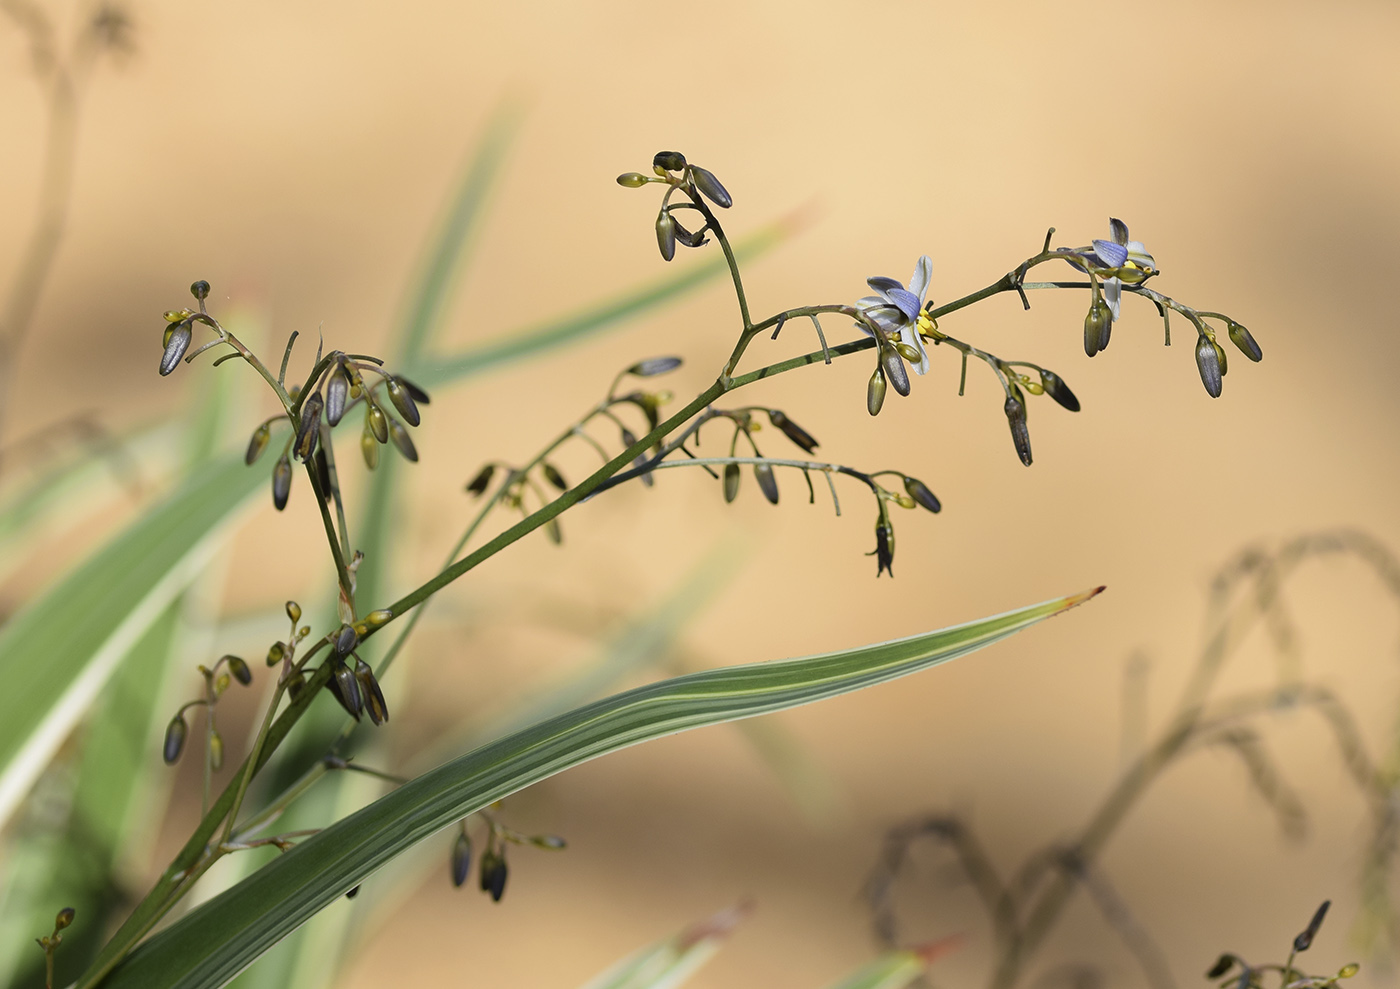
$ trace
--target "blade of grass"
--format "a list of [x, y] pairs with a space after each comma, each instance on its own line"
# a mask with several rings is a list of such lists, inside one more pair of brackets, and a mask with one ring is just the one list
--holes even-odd
[[[224, 984], [271, 946], [402, 851], [465, 816], [534, 783], [593, 758], [665, 735], [800, 706], [905, 676], [980, 649], [1094, 597], [1101, 588], [923, 635], [812, 657], [711, 670], [640, 687], [558, 716], [468, 753], [408, 783], [298, 845], [236, 887], [215, 898], [137, 948], [102, 984], [108, 989], [213, 989]], [[97, 981], [86, 975], [79, 986], [88, 989]]]
[[712, 956], [749, 909], [745, 903], [722, 911], [667, 938], [645, 948], [622, 960], [584, 985], [581, 989], [671, 989], [682, 984]]

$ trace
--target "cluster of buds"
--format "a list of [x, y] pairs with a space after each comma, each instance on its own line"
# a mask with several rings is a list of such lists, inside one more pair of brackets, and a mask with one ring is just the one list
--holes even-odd
[[[484, 850], [481, 855], [478, 868], [479, 887], [481, 891], [490, 895], [493, 902], [499, 902], [503, 895], [508, 875], [506, 848], [507, 844], [528, 845], [548, 850], [563, 850], [567, 843], [563, 838], [556, 835], [526, 835], [504, 826], [489, 812], [479, 814], [487, 824]], [[469, 831], [469, 817], [461, 821], [450, 855], [449, 870], [453, 885], [459, 888], [466, 884], [471, 872], [474, 844]]]
[[[765, 413], [771, 425], [807, 454], [814, 452], [819, 445], [815, 438], [781, 410], [756, 406], [737, 410], [712, 410], [711, 418], [730, 418], [735, 428], [730, 443], [729, 456], [736, 456], [739, 441], [742, 437], [756, 458], [764, 458], [753, 435], [762, 428], [755, 415]], [[752, 465], [755, 480], [762, 494], [769, 503], [775, 505], [779, 504], [779, 490], [772, 463], [760, 462]], [[737, 498], [741, 479], [741, 469], [739, 463], [727, 463], [722, 474], [722, 488], [725, 501], [732, 502]]]
[[252, 672], [245, 660], [233, 655], [225, 655], [213, 664], [212, 668], [200, 665], [198, 669], [204, 680], [204, 696], [190, 701], [181, 706], [168, 725], [163, 739], [163, 759], [167, 765], [173, 765], [180, 759], [188, 737], [189, 726], [184, 713], [192, 707], [204, 707], [208, 724], [206, 757], [211, 770], [219, 770], [223, 761], [223, 740], [216, 727], [216, 706], [221, 696], [234, 680], [247, 687], [252, 681]]
[[895, 547], [894, 530], [889, 516], [888, 505], [892, 503], [908, 511], [919, 506], [934, 514], [941, 512], [941, 502], [925, 483], [911, 476], [895, 473], [902, 479], [904, 493], [895, 492], [875, 483], [873, 477], [867, 479], [876, 494], [879, 509], [875, 528], [876, 548], [869, 554], [877, 557], [877, 578], [887, 571], [893, 578], [892, 565]]
[[[1078, 399], [1059, 375], [1052, 371], [1025, 362], [1002, 364], [1000, 369], [1004, 377], [1005, 392], [1004, 411], [1007, 418], [1016, 452], [1023, 464], [1029, 467], [1032, 463], [1026, 394], [1050, 396], [1057, 404], [1071, 412], [1079, 412], [1081, 407]], [[1019, 367], [1028, 368], [1037, 374], [1035, 378], [1015, 369]]]
[[206, 312], [206, 303], [210, 290], [209, 282], [199, 279], [190, 285], [190, 291], [198, 305], [197, 311], [186, 308], [166, 311], [163, 315], [167, 325], [164, 330], [162, 345], [163, 351], [158, 370], [163, 377], [172, 373], [185, 356], [193, 338], [193, 327], [196, 322], [206, 325], [218, 334], [220, 343], [226, 336], [219, 324]]
[[[717, 223], [705, 200], [721, 208], [730, 208], [733, 198], [713, 173], [701, 167], [688, 163], [684, 155], [674, 151], [661, 151], [653, 157], [653, 175], [631, 172], [618, 176], [617, 182], [624, 187], [639, 188], [651, 183], [662, 183], [668, 186], [655, 225], [658, 247], [664, 261], [673, 260], [677, 243], [694, 249], [708, 243], [705, 233]], [[699, 213], [703, 222], [693, 233], [674, 215], [677, 210], [690, 210]], [[671, 204], [672, 194], [681, 191], [690, 201]]]
[[1264, 978], [1269, 972], [1277, 975], [1279, 989], [1335, 989], [1339, 980], [1348, 979], [1358, 974], [1360, 966], [1354, 962], [1344, 965], [1333, 975], [1309, 975], [1294, 967], [1294, 960], [1298, 954], [1309, 949], [1330, 907], [1330, 901], [1324, 901], [1316, 911], [1307, 927], [1294, 938], [1287, 961], [1283, 965], [1273, 964], [1253, 966], [1234, 953], [1224, 953], [1206, 973], [1207, 979], [1220, 980], [1221, 989], [1264, 989]]
[[355, 651], [360, 642], [370, 631], [383, 625], [392, 619], [392, 612], [386, 609], [371, 612], [360, 621], [342, 625], [332, 639], [333, 653], [329, 661], [332, 665], [332, 676], [326, 683], [326, 688], [346, 711], [358, 721], [365, 714], [376, 727], [388, 721], [389, 715], [383, 693], [371, 667]]

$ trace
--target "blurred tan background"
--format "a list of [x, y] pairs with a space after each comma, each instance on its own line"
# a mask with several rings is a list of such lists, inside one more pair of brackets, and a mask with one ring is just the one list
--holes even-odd
[[[462, 613], [549, 612], [565, 600], [598, 632], [664, 598], [718, 541], [741, 546], [742, 566], [686, 631], [686, 648], [713, 665], [792, 656], [914, 633], [1104, 583], [1110, 590], [1090, 606], [951, 667], [779, 718], [835, 781], [837, 806], [821, 823], [804, 817], [739, 733], [719, 727], [634, 749], [574, 770], [510, 802], [507, 820], [570, 838], [563, 856], [521, 850], [499, 907], [435, 874], [404, 912], [363, 941], [346, 984], [573, 986], [636, 947], [747, 895], [758, 907], [695, 986], [821, 986], [874, 953], [859, 888], [886, 827], [927, 809], [967, 814], [1006, 871], [1033, 847], [1071, 834], [1121, 768], [1123, 669], [1136, 652], [1150, 659], [1150, 727], [1158, 727], [1196, 651], [1208, 578], [1236, 548], [1330, 526], [1361, 527], [1399, 550], [1394, 266], [1400, 259], [1400, 7], [1388, 2], [1115, 5], [840, 3], [223, 4], [145, 0], [133, 6], [138, 54], [97, 76], [85, 106], [70, 230], [17, 372], [15, 435], [78, 409], [101, 408], [114, 429], [181, 413], [212, 373], [207, 365], [157, 379], [159, 314], [205, 277], [218, 307], [262, 313], [268, 353], [294, 328], [346, 349], [380, 349], [426, 230], [493, 110], [507, 97], [523, 104], [522, 124], [443, 343], [478, 342], [658, 275], [652, 190], [621, 190], [612, 179], [672, 147], [719, 174], [736, 200], [724, 221], [736, 237], [796, 210], [807, 218], [798, 235], [745, 269], [754, 314], [862, 296], [867, 275], [907, 278], [919, 253], [934, 259], [933, 297], [942, 302], [988, 283], [1037, 250], [1049, 224], [1062, 244], [1085, 244], [1118, 215], [1158, 258], [1158, 290], [1247, 323], [1266, 354], [1258, 366], [1233, 353], [1221, 400], [1202, 392], [1184, 320], [1169, 350], [1150, 304], [1129, 298], [1109, 355], [1083, 357], [1083, 295], [1002, 297], [946, 320], [945, 330], [997, 353], [1054, 367], [1084, 402], [1079, 416], [1032, 401], [1033, 468], [1015, 460], [994, 382], [975, 366], [961, 400], [951, 353], [874, 420], [864, 412], [864, 356], [749, 389], [739, 400], [780, 406], [817, 437], [827, 459], [919, 475], [944, 499], [942, 515], [898, 513], [897, 579], [874, 578], [870, 505], [846, 487], [841, 519], [790, 476], [775, 510], [747, 483], [732, 507], [700, 472], [670, 472], [651, 491], [629, 486], [566, 515], [562, 550], [533, 537], [452, 588], [409, 673], [418, 690], [388, 729], [403, 752], [464, 718], [489, 719], [509, 698], [594, 652], [590, 635], [505, 621], [456, 636], [447, 620]], [[1169, 774], [1111, 844], [1105, 866], [1186, 987], [1225, 949], [1256, 959], [1279, 954], [1322, 898], [1337, 904], [1311, 961], [1322, 969], [1348, 961], [1365, 811], [1315, 720], [1302, 715], [1273, 722], [1268, 740], [1313, 812], [1307, 841], [1289, 843], [1230, 755], [1203, 751]], [[619, 366], [663, 352], [688, 359], [669, 385], [682, 399], [708, 384], [733, 342], [733, 295], [718, 283], [622, 330], [433, 396], [403, 531], [421, 581], [472, 513], [460, 485], [487, 458], [523, 459], [599, 395]], [[1391, 739], [1400, 692], [1395, 609], [1358, 565], [1313, 566], [1292, 591], [1310, 673], [1354, 704], [1375, 746]], [[12, 272], [32, 213], [44, 119], [17, 34], [0, 28], [1, 274]], [[280, 553], [319, 529], [304, 488], [283, 516], [262, 505], [236, 548], [227, 609], [239, 613], [316, 593], [321, 562], [283, 564]], [[991, 935], [969, 893], [939, 883], [942, 858], [928, 854], [901, 889], [915, 938], [969, 931], [968, 945], [935, 972], [942, 985], [983, 982]], [[1142, 984], [1131, 957], [1081, 895], [1031, 972], [1086, 960], [1115, 985]], [[756, 341], [750, 363], [810, 350], [810, 331], [794, 324], [779, 342]], [[1230, 682], [1269, 682], [1264, 648], [1250, 654]], [[592, 455], [581, 449], [560, 463], [581, 477]]]

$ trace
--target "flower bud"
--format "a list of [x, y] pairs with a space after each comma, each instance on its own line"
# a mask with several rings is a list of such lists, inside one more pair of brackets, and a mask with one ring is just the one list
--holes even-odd
[[230, 674], [226, 672], [218, 677], [215, 683], [215, 697], [221, 694], [227, 689], [231, 682]]
[[252, 683], [252, 675], [251, 670], [247, 664], [242, 658], [230, 655], [225, 658], [229, 671], [240, 684], [247, 686]]
[[204, 280], [198, 280], [191, 284], [190, 289], [191, 294], [198, 300], [202, 301], [206, 299], [210, 291], [210, 286], [208, 282]]
[[1211, 342], [1216, 352], [1217, 358], [1220, 365], [1220, 370], [1222, 378], [1228, 374], [1228, 360], [1226, 351], [1218, 342], [1212, 339]]
[[740, 480], [740, 472], [739, 465], [735, 463], [729, 463], [724, 467], [723, 482], [723, 490], [724, 498], [727, 503], [732, 503], [737, 496]]
[[317, 481], [321, 494], [328, 505], [333, 501], [334, 493], [329, 464], [324, 444], [317, 449], [313, 458]]
[[1336, 977], [1339, 979], [1344, 979], [1354, 977], [1359, 971], [1360, 966], [1356, 963], [1348, 963], [1339, 970]]
[[366, 411], [366, 429], [371, 432], [376, 440], [380, 443], [388, 442], [388, 427], [387, 418], [379, 407], [371, 402], [367, 402]]
[[272, 491], [274, 506], [279, 511], [283, 510], [288, 502], [292, 473], [289, 457], [284, 453], [276, 462], [272, 476]]
[[360, 438], [360, 447], [367, 469], [372, 470], [377, 468], [379, 456], [379, 443], [368, 429], [364, 429]]
[[285, 608], [286, 613], [293, 625], [300, 621], [302, 614], [302, 610], [298, 603], [294, 601], [287, 601]]
[[489, 892], [493, 901], [498, 903], [501, 898], [506, 884], [508, 871], [503, 851], [488, 848], [483, 854], [480, 867], [480, 887], [483, 892]]
[[1211, 979], [1216, 979], [1225, 975], [1233, 966], [1236, 960], [1234, 955], [1226, 953], [1220, 956], [1216, 962], [1206, 974], [1206, 978]]
[[390, 377], [387, 381], [386, 386], [391, 401], [402, 416], [404, 420], [412, 426], [419, 426], [421, 419], [420, 414], [412, 396], [404, 385], [394, 378]]
[[867, 407], [870, 415], [875, 416], [879, 414], [885, 398], [886, 390], [886, 383], [884, 374], [881, 368], [877, 366], [869, 381], [867, 389]]
[[669, 211], [663, 209], [658, 215], [655, 226], [658, 245], [661, 255], [665, 261], [670, 261], [674, 258], [676, 238], [675, 222], [672, 218]]
[[561, 491], [567, 490], [569, 486], [566, 480], [558, 469], [552, 463], [546, 462], [542, 464], [542, 472], [549, 483]]
[[168, 725], [164, 738], [163, 747], [163, 760], [168, 765], [174, 765], [181, 756], [188, 734], [188, 726], [182, 715], [177, 714]]
[[1087, 355], [1092, 358], [1103, 349], [1103, 344], [1111, 319], [1111, 312], [1101, 299], [1096, 298], [1092, 303], [1084, 322], [1084, 348]]
[[401, 376], [396, 376], [395, 380], [403, 387], [418, 405], [425, 405], [432, 404], [429, 395], [421, 388], [411, 381]]
[[629, 188], [639, 188], [647, 184], [649, 180], [645, 175], [635, 172], [629, 172], [618, 176], [616, 180], [619, 185]]
[[1079, 412], [1081, 407], [1079, 400], [1063, 381], [1055, 372], [1047, 370], [1040, 371], [1041, 383], [1045, 392], [1063, 407], [1072, 412]]
[[1308, 950], [1323, 922], [1330, 906], [1330, 900], [1325, 900], [1319, 907], [1314, 914], [1305, 930], [1298, 935], [1293, 942], [1293, 948], [1296, 953]]
[[564, 850], [567, 846], [567, 842], [563, 837], [556, 835], [533, 835], [528, 839], [530, 843], [536, 847], [549, 850]]
[[679, 171], [685, 168], [687, 163], [683, 154], [672, 151], [663, 151], [655, 154], [653, 161], [653, 168], [665, 171]]
[[[189, 309], [167, 310], [162, 314], [167, 323], [178, 323], [188, 318], [194, 314]], [[168, 335], [164, 340], [168, 343]]]
[[75, 909], [71, 907], [65, 907], [56, 914], [54, 925], [55, 932], [65, 929], [71, 925], [75, 917]]
[[159, 368], [159, 373], [163, 376], [170, 374], [178, 365], [189, 346], [192, 339], [192, 331], [191, 324], [187, 319], [167, 329], [166, 343]]
[[411, 462], [417, 462], [419, 458], [418, 454], [406, 428], [396, 419], [390, 419], [388, 424], [390, 437], [394, 445], [405, 459]]
[[790, 419], [781, 410], [770, 409], [768, 413], [771, 425], [783, 432], [789, 440], [809, 454], [813, 452], [819, 444], [811, 435]]
[[352, 625], [346, 624], [341, 627], [337, 634], [334, 644], [335, 652], [342, 657], [351, 653], [359, 643], [359, 636]]
[[222, 738], [217, 730], [211, 730], [208, 739], [208, 754], [211, 768], [216, 771], [222, 767], [224, 754], [224, 747]]
[[667, 373], [681, 366], [683, 362], [682, 358], [674, 356], [666, 356], [642, 360], [628, 368], [627, 373], [635, 376], [646, 377]]
[[779, 494], [777, 483], [771, 465], [764, 463], [754, 464], [754, 473], [758, 484], [766, 499], [772, 504], [778, 504]]
[[326, 686], [344, 709], [358, 721], [361, 715], [362, 703], [356, 677], [353, 671], [342, 662], [337, 661], [331, 679], [327, 681]]
[[386, 609], [378, 609], [367, 614], [364, 620], [366, 625], [371, 628], [377, 628], [389, 622], [394, 616], [392, 610]]
[[466, 486], [465, 490], [476, 496], [482, 495], [488, 488], [495, 471], [495, 464], [486, 464]]
[[899, 395], [906, 396], [910, 393], [910, 383], [903, 359], [893, 347], [881, 347], [881, 358], [886, 376], [890, 384]]
[[703, 168], [691, 165], [690, 171], [696, 187], [704, 196], [722, 208], [729, 208], [732, 204], [732, 199], [730, 195], [714, 174]]
[[703, 230], [693, 232], [686, 228], [675, 215], [670, 214], [674, 229], [676, 239], [685, 246], [692, 248], [703, 246], [708, 241], [704, 234]]
[[328, 424], [335, 427], [344, 415], [351, 383], [338, 362], [330, 371], [325, 388], [325, 411]]
[[472, 855], [472, 844], [470, 838], [464, 833], [459, 833], [454, 843], [450, 860], [450, 869], [453, 885], [459, 888], [465, 883], [469, 875]]
[[1262, 350], [1247, 329], [1240, 324], [1232, 321], [1228, 325], [1228, 335], [1237, 348], [1253, 362], [1258, 362], [1262, 360]]
[[245, 456], [245, 464], [250, 466], [258, 459], [265, 449], [270, 439], [270, 424], [264, 423], [257, 428], [251, 436]]
[[319, 434], [319, 428], [321, 413], [324, 406], [324, 400], [319, 392], [314, 392], [306, 398], [301, 407], [299, 428], [293, 446], [293, 454], [297, 460], [303, 463], [309, 461], [315, 451]]
[[281, 662], [286, 654], [286, 647], [283, 642], [279, 641], [270, 646], [266, 659], [266, 665], [270, 667], [274, 666]]
[[1031, 466], [1032, 458], [1024, 403], [1013, 395], [1009, 395], [1004, 404], [1004, 411], [1007, 417], [1016, 450], [1019, 457], [1024, 465]]
[[1213, 399], [1221, 396], [1223, 383], [1218, 348], [1206, 335], [1200, 334], [1195, 352], [1195, 358], [1202, 381], [1206, 391]]
[[901, 340], [893, 344], [894, 348], [903, 359], [912, 363], [917, 364], [921, 362], [922, 358], [917, 349]]
[[387, 722], [389, 715], [382, 691], [369, 665], [357, 657], [354, 673], [363, 707], [373, 724], [377, 726]]
[[941, 503], [929, 488], [921, 481], [915, 478], [904, 476], [904, 486], [907, 493], [916, 503], [933, 513], [941, 512]]
[[893, 577], [892, 568], [892, 563], [894, 548], [894, 537], [893, 530], [885, 518], [881, 517], [877, 522], [876, 529], [877, 546], [875, 552], [877, 559], [877, 579], [882, 573], [887, 572]]

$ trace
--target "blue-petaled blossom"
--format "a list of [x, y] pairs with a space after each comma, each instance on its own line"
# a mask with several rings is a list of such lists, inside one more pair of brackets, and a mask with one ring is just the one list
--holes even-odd
[[[879, 276], [868, 278], [867, 283], [876, 294], [859, 299], [855, 305], [891, 337], [896, 335], [904, 343], [918, 352], [920, 360], [912, 365], [917, 374], [925, 374], [929, 367], [929, 360], [920, 332], [933, 329], [933, 323], [923, 310], [925, 297], [931, 277], [931, 259], [921, 255], [907, 288], [895, 279]], [[856, 324], [868, 335], [872, 335], [870, 329], [863, 324]]]
[[1110, 218], [1110, 240], [1095, 239], [1089, 248], [1060, 249], [1067, 261], [1079, 269], [1090, 273], [1101, 280], [1105, 300], [1115, 321], [1120, 318], [1120, 304], [1123, 284], [1135, 285], [1158, 273], [1154, 260], [1141, 242], [1129, 240], [1128, 227], [1120, 219]]

